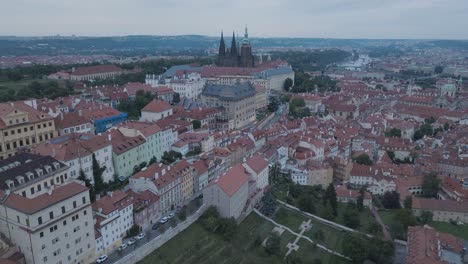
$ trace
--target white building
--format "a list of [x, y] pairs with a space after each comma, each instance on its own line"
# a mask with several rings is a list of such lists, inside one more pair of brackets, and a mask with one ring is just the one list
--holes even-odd
[[249, 193], [249, 175], [245, 172], [245, 168], [239, 163], [231, 168], [224, 174], [210, 182], [207, 187], [203, 191], [203, 201], [206, 206], [215, 206], [223, 218], [230, 218], [232, 217], [236, 219], [241, 215], [248, 199]]
[[108, 182], [113, 180], [114, 170], [112, 159], [112, 145], [109, 138], [102, 136], [98, 136], [90, 134], [75, 134], [73, 133], [49, 140], [32, 149], [32, 152], [44, 156], [51, 156], [60, 161], [66, 164], [70, 167], [70, 177], [77, 179], [80, 175], [80, 171], [83, 171], [88, 179], [93, 183], [94, 181], [93, 177], [92, 156], [95, 155], [96, 160], [100, 166], [106, 168], [102, 175], [103, 182]]
[[198, 99], [203, 90], [206, 80], [201, 78], [200, 73], [192, 72], [193, 73], [184, 74], [179, 77], [175, 77], [169, 81], [169, 87], [175, 92], [180, 94], [180, 97], [183, 97], [194, 100]]
[[95, 249], [94, 226], [88, 188], [80, 182], [70, 181], [68, 167], [62, 163], [50, 157], [44, 157], [37, 155], [23, 153], [0, 162], [0, 182], [2, 199], [0, 205], [0, 230], [24, 255], [26, 263], [92, 263], [95, 259]]
[[93, 210], [95, 214], [96, 222], [96, 230], [98, 235], [96, 238], [96, 253], [99, 255], [105, 254], [110, 251], [115, 249], [122, 244], [122, 239], [126, 234], [127, 231], [134, 225], [133, 212], [133, 198], [127, 194], [119, 190], [118, 191], [107, 193], [109, 194], [96, 201], [93, 205]]
[[269, 185], [269, 168], [267, 160], [261, 156], [257, 153], [256, 153], [246, 161], [243, 165], [248, 172], [253, 177], [257, 184], [257, 188], [263, 190]]
[[170, 104], [164, 101], [156, 99], [154, 99], [141, 110], [141, 116], [140, 121], [145, 122], [155, 122], [159, 120], [163, 119], [173, 114], [173, 110]]

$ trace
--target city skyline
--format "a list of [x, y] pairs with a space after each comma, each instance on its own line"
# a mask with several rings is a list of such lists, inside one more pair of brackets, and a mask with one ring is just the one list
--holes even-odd
[[292, 3], [284, 0], [251, 2], [244, 0], [229, 2], [214, 0], [207, 0], [194, 2], [183, 0], [157, 2], [144, 0], [131, 1], [121, 0], [117, 1], [103, 0], [96, 3], [89, 0], [82, 1], [80, 5], [54, 0], [44, 0], [40, 2], [29, 0], [9, 1], [2, 4], [5, 10], [11, 10], [0, 18], [0, 23], [5, 26], [0, 29], [0, 35], [31, 36], [71, 35], [90, 36], [160, 35], [162, 36], [198, 34], [196, 35], [219, 36], [221, 29], [228, 33], [233, 29], [242, 34], [245, 23], [249, 25], [250, 35], [257, 37], [287, 37], [381, 39], [468, 39], [468, 33], [464, 30], [468, 25], [468, 21], [463, 17], [468, 11], [468, 2], [460, 0], [435, 0], [421, 1], [417, 0], [375, 1], [366, 0], [356, 1], [343, 0], [321, 1], [296, 1]]

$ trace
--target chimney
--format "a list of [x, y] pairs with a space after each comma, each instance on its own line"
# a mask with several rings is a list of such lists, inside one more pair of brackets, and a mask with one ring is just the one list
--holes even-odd
[[55, 147], [54, 148], [53, 146], [51, 155], [54, 159], [56, 155]]
[[109, 191], [108, 194], [111, 198], [113, 196], [113, 192], [111, 191]]
[[82, 116], [82, 110], [80, 110], [82, 109], [78, 110], [78, 115], [81, 116]]
[[164, 176], [166, 171], [167, 170], [163, 169], [161, 175], [162, 176]]
[[112, 138], [112, 137], [111, 133], [108, 133], [108, 141], [111, 142]]
[[155, 180], [159, 178], [159, 173], [157, 171], [155, 174]]
[[63, 120], [64, 119], [63, 112], [60, 112], [60, 119]]

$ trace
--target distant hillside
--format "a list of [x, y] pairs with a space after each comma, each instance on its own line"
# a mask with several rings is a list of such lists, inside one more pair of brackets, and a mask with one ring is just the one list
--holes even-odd
[[[209, 48], [217, 48], [219, 38], [206, 36], [194, 35], [183, 35], [179, 36], [134, 36], [112, 37], [14, 37], [8, 36], [0, 37], [0, 56], [13, 55], [17, 56], [24, 55], [47, 55], [70, 54], [100, 54], [123, 55], [137, 55], [158, 53], [165, 54], [178, 54], [182, 53], [186, 54], [202, 52]], [[378, 40], [356, 39], [329, 39], [307, 38], [250, 38], [254, 49], [267, 48], [311, 48], [330, 47], [341, 48], [345, 47], [350, 48], [382, 47], [395, 46], [410, 46], [415, 45], [425, 47], [442, 47], [468, 49], [468, 41], [444, 40]]]

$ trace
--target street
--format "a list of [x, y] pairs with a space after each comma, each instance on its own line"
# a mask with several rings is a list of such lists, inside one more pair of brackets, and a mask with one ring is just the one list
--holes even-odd
[[[151, 227], [148, 230], [141, 232], [145, 234], [145, 237], [139, 240], [136, 240], [134, 244], [130, 245], [122, 251], [117, 249], [108, 254], [107, 254], [109, 258], [103, 263], [114, 263], [121, 259], [125, 256], [133, 252], [146, 243], [163, 234], [166, 232], [171, 230], [181, 223], [184, 222], [179, 219], [177, 212], [174, 217], [173, 217], [168, 221], [164, 224], [162, 224], [154, 231]], [[186, 216], [187, 218], [197, 212], [200, 206], [196, 206], [196, 200], [191, 200], [195, 206], [191, 213], [191, 215], [189, 211], [187, 206], [186, 211]], [[132, 238], [127, 238], [129, 239], [124, 239], [122, 244], [126, 243]]]

